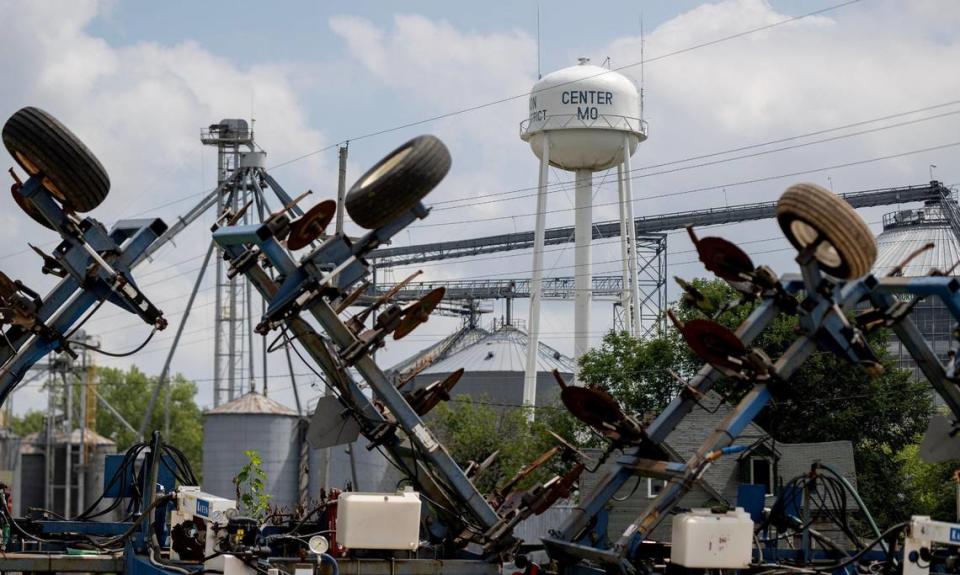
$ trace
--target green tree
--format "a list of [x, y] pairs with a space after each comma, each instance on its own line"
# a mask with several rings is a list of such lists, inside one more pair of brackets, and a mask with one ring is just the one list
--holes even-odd
[[581, 357], [579, 376], [581, 383], [605, 389], [633, 411], [642, 414], [662, 410], [676, 394], [679, 388], [678, 382], [670, 373], [670, 369], [677, 369], [679, 357], [676, 342], [668, 338], [636, 339], [624, 332], [610, 331], [603, 339], [599, 347], [591, 349]]
[[957, 468], [956, 462], [949, 462], [930, 464], [923, 462], [919, 454], [919, 445], [910, 445], [900, 452], [897, 457], [901, 463], [902, 479], [905, 485], [905, 492], [913, 494], [913, 499], [911, 509], [914, 514], [930, 516], [937, 520], [954, 522], [957, 518], [957, 484], [953, 476]]
[[10, 425], [13, 432], [19, 436], [23, 437], [29, 434], [43, 430], [45, 418], [44, 412], [32, 409], [26, 412], [22, 415], [13, 415]]
[[[498, 410], [480, 399], [474, 401], [464, 396], [454, 401], [439, 404], [430, 415], [430, 425], [460, 467], [466, 467], [470, 462], [481, 463], [494, 453], [499, 452], [492, 466], [475, 480], [481, 492], [488, 493], [514, 476], [521, 468], [558, 443], [551, 431], [571, 442], [576, 442], [577, 425], [562, 406], [545, 406], [537, 408], [536, 421], [530, 421], [524, 408], [508, 407]], [[545, 479], [551, 474], [561, 471], [568, 464], [555, 457], [551, 464], [546, 465], [519, 486], [524, 487]]]
[[[170, 404], [170, 437], [164, 437], [165, 441], [176, 446], [184, 452], [199, 478], [201, 471], [202, 441], [202, 414], [195, 401], [197, 389], [194, 383], [177, 374], [172, 379], [170, 385], [161, 390], [149, 424], [146, 428], [147, 437], [155, 430], [164, 431], [163, 408], [168, 390], [172, 392]], [[135, 366], [126, 371], [114, 368], [102, 368], [98, 370], [99, 379], [98, 392], [134, 428], [139, 428], [158, 378], [147, 376]], [[117, 442], [118, 450], [124, 450], [136, 441], [136, 435], [106, 409], [98, 409], [96, 432]]]

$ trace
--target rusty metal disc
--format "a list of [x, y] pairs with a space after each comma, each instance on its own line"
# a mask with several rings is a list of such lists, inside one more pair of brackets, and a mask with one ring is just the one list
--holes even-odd
[[569, 386], [561, 390], [561, 400], [565, 407], [579, 420], [602, 433], [606, 433], [612, 425], [624, 418], [624, 414], [616, 400], [608, 393], [600, 389], [583, 387]]
[[290, 224], [290, 231], [287, 240], [287, 247], [291, 250], [298, 250], [304, 248], [321, 235], [332, 220], [336, 212], [336, 202], [332, 200], [325, 200], [314, 206], [302, 216]]
[[700, 260], [704, 265], [706, 269], [721, 278], [731, 282], [742, 282], [746, 279], [746, 275], [754, 272], [755, 266], [747, 254], [733, 243], [720, 237], [707, 237], [699, 240], [696, 245]]
[[442, 401], [449, 401], [452, 388], [457, 384], [465, 372], [464, 368], [461, 368], [456, 371], [448, 375], [444, 380], [436, 382], [425, 388], [422, 397], [415, 398], [416, 404], [413, 406], [418, 415], [422, 416], [428, 413]]
[[48, 228], [53, 229], [51, 225], [41, 213], [36, 208], [32, 203], [32, 202], [23, 197], [17, 190], [18, 186], [15, 184], [11, 189], [11, 193], [15, 202], [19, 208], [35, 221]]
[[685, 340], [697, 356], [713, 366], [737, 370], [741, 369], [741, 363], [737, 360], [746, 354], [746, 348], [738, 337], [731, 331], [718, 323], [704, 319], [693, 319], [682, 325], [681, 332]]
[[6, 301], [12, 299], [17, 294], [18, 290], [14, 281], [13, 281], [4, 273], [0, 271], [0, 301]]
[[404, 310], [404, 316], [400, 322], [399, 326], [394, 330], [394, 339], [399, 340], [408, 335], [421, 324], [428, 320], [431, 313], [441, 301], [445, 292], [445, 288], [440, 287], [433, 290], [416, 302]]

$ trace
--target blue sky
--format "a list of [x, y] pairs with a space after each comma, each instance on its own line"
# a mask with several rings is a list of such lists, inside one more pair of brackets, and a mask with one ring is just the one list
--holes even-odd
[[[335, 145], [343, 139], [527, 92], [537, 76], [536, 2], [129, 2], [0, 0], [0, 18], [19, 23], [0, 38], [0, 118], [28, 104], [48, 109], [85, 140], [112, 174], [111, 197], [92, 215], [106, 222], [144, 212], [172, 221], [214, 183], [215, 153], [199, 145], [199, 129], [226, 117], [255, 117], [257, 138], [272, 165]], [[934, 163], [937, 179], [960, 184], [957, 156], [960, 102], [960, 4], [949, 0], [863, 0], [826, 13], [659, 60], [645, 66], [646, 115], [651, 133], [632, 160], [644, 173], [635, 180], [636, 215], [772, 200], [791, 183], [805, 179], [846, 191], [924, 183]], [[399, 245], [533, 228], [533, 197], [502, 192], [536, 185], [537, 161], [516, 131], [528, 108], [522, 97], [468, 113], [350, 143], [349, 181], [387, 152], [418, 132], [434, 132], [449, 145], [454, 161], [449, 176], [426, 201], [449, 202], [396, 239]], [[840, 1], [541, 2], [541, 69], [545, 73], [574, 63], [578, 55], [619, 65], [640, 61], [639, 17], [644, 13], [648, 59], [775, 23]], [[136, 272], [176, 324], [209, 237], [205, 219]], [[25, 244], [25, 238], [51, 248], [55, 239], [9, 205], [0, 211], [0, 269], [44, 292], [52, 285]], [[173, 368], [198, 381], [201, 404], [210, 405], [212, 291], [205, 282]], [[292, 194], [312, 188], [318, 200], [334, 194], [337, 151], [328, 148], [272, 172]], [[720, 227], [714, 232], [744, 243], [757, 262], [789, 271], [793, 254], [772, 221]], [[485, 261], [452, 261], [423, 267], [425, 279], [528, 276], [531, 254], [520, 252]], [[791, 142], [810, 145], [777, 151], [777, 146], [760, 147], [764, 154], [701, 166], [684, 159], [943, 104], [940, 108], [825, 134], [842, 138], [806, 137]], [[145, 337], [145, 328], [130, 317], [105, 308], [90, 324], [108, 349], [124, 349]], [[565, 353], [572, 354], [572, 302], [545, 303], [542, 340]], [[438, 317], [401, 343], [389, 346], [379, 357], [387, 366], [450, 333], [457, 321]], [[683, 233], [669, 235], [669, 275], [704, 275]], [[131, 361], [104, 359], [103, 364], [158, 372], [170, 341], [165, 333]], [[610, 174], [598, 174], [594, 220], [616, 218]], [[560, 189], [548, 199], [548, 225], [571, 225], [572, 193]], [[594, 247], [594, 273], [618, 273], [619, 245], [600, 241]], [[590, 334], [596, 342], [611, 325], [610, 302], [595, 302]], [[547, 253], [548, 276], [571, 275], [572, 249]], [[33, 387], [17, 393], [17, 410], [41, 405], [44, 397]], [[886, 207], [862, 212], [877, 233]], [[290, 405], [291, 390], [278, 389], [275, 396]], [[571, 175], [553, 170], [552, 181], [567, 181]], [[639, 66], [623, 72], [637, 83]], [[648, 167], [674, 161], [670, 171]], [[515, 315], [527, 316], [522, 302]]]

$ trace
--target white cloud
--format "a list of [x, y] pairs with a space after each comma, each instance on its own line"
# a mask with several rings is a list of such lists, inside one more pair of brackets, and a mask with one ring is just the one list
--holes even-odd
[[[336, 16], [329, 20], [330, 29], [344, 39], [350, 57], [362, 65], [376, 85], [387, 87], [397, 94], [397, 102], [386, 103], [397, 108], [414, 106], [421, 109], [421, 116], [432, 116], [525, 93], [536, 79], [536, 43], [524, 31], [510, 30], [493, 33], [473, 33], [457, 29], [447, 21], [429, 19], [421, 15], [402, 14], [394, 16], [392, 28], [383, 29], [367, 20], [351, 16]], [[447, 180], [430, 196], [432, 200], [480, 196], [516, 185], [518, 174], [536, 181], [536, 161], [526, 145], [518, 138], [518, 125], [526, 116], [526, 97], [520, 97], [468, 114], [458, 115], [413, 129], [435, 133], [447, 143], [453, 156], [453, 167]], [[414, 232], [418, 242], [447, 235], [446, 231], [422, 228]], [[499, 208], [495, 205], [487, 204], [479, 207], [470, 217], [479, 217]], [[496, 223], [485, 229], [491, 233], [500, 229], [512, 229], [512, 224]], [[441, 221], [443, 217], [437, 211], [429, 222]], [[459, 211], [448, 219], [460, 219], [465, 215]]]
[[[202, 149], [199, 140], [200, 129], [227, 117], [249, 118], [254, 109], [259, 144], [269, 152], [268, 163], [276, 163], [329, 144], [321, 131], [307, 127], [307, 114], [295, 86], [295, 71], [284, 63], [261, 63], [243, 68], [192, 41], [171, 45], [144, 42], [115, 46], [87, 32], [87, 27], [105, 6], [94, 1], [60, 2], [10, 2], [0, 2], [0, 12], [8, 22], [15, 22], [0, 39], [0, 69], [4, 72], [5, 90], [0, 96], [0, 117], [6, 118], [22, 106], [31, 105], [46, 109], [79, 135], [107, 168], [112, 184], [110, 197], [92, 215], [107, 223], [210, 187], [215, 181], [214, 169], [207, 169], [205, 182], [200, 182]], [[137, 274], [148, 274], [152, 269], [169, 268], [165, 273], [144, 277], [148, 297], [160, 301], [182, 293], [182, 297], [161, 306], [172, 311], [183, 307], [200, 260], [176, 265], [204, 248], [209, 241], [208, 223], [199, 222], [176, 241], [178, 245], [159, 252], [155, 261], [140, 268]], [[122, 329], [137, 320], [108, 306], [97, 315], [102, 317], [89, 325], [104, 333], [104, 349], [127, 350], [149, 330], [145, 325]], [[0, 233], [6, 254], [25, 247], [24, 236], [49, 242], [53, 237], [10, 206], [2, 210]], [[332, 181], [330, 166], [320, 157], [285, 168], [282, 180], [293, 193], [320, 179]], [[174, 367], [202, 379], [209, 377], [211, 352], [205, 351], [205, 341], [181, 347]], [[43, 291], [52, 283], [39, 275], [39, 261], [31, 254], [2, 260], [4, 271]], [[174, 332], [172, 328], [134, 360], [149, 372], [158, 372], [169, 343], [161, 340]], [[210, 305], [194, 313], [187, 331], [212, 324]], [[163, 216], [168, 223], [192, 205], [189, 200], [149, 214]], [[39, 406], [42, 401], [33, 389], [24, 391], [18, 407]], [[200, 402], [210, 402], [209, 382], [202, 382]], [[189, 343], [212, 332], [184, 337]]]

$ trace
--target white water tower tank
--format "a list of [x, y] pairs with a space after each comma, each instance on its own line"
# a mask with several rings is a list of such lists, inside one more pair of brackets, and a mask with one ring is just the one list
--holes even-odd
[[646, 139], [646, 126], [640, 118], [640, 98], [638, 90], [632, 81], [620, 73], [587, 63], [587, 59], [581, 59], [581, 63], [546, 75], [533, 86], [529, 101], [529, 118], [521, 124], [521, 138], [528, 142], [538, 158], [543, 158], [543, 132], [550, 131], [549, 163], [554, 166], [569, 171], [584, 169], [595, 171], [607, 169], [623, 162], [624, 135], [629, 134], [631, 156], [638, 144]]

